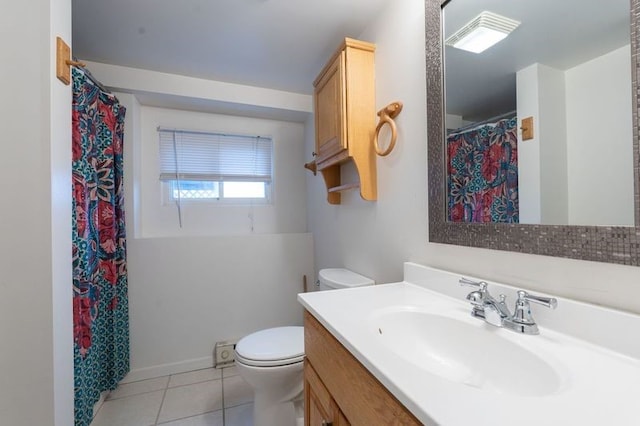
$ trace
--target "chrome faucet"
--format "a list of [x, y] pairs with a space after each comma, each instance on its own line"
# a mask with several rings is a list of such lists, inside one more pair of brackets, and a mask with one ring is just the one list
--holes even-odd
[[505, 302], [505, 296], [501, 294], [499, 302], [492, 296], [487, 289], [487, 283], [483, 281], [476, 282], [463, 277], [459, 280], [459, 284], [478, 288], [478, 290], [469, 293], [466, 298], [473, 306], [471, 314], [475, 317], [483, 319], [490, 324], [500, 327], [503, 326], [504, 320], [512, 316], [508, 309]]
[[515, 305], [515, 309], [512, 315], [505, 302], [506, 297], [503, 293], [499, 296], [499, 300], [495, 299], [489, 292], [487, 288], [488, 284], [483, 281], [474, 281], [463, 277], [459, 280], [459, 284], [478, 288], [465, 296], [473, 306], [471, 314], [474, 317], [479, 318], [494, 326], [506, 328], [513, 331], [525, 334], [539, 334], [539, 329], [532, 316], [529, 302], [534, 302], [553, 309], [557, 308], [557, 300], [553, 298], [532, 295], [522, 290], [518, 291], [518, 298]]

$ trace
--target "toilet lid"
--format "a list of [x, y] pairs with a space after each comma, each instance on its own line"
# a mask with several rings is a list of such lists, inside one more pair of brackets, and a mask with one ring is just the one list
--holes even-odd
[[250, 365], [259, 366], [269, 366], [284, 365], [302, 361], [304, 357], [304, 328], [300, 326], [289, 326], [287, 327], [278, 327], [259, 331], [246, 336], [237, 343], [235, 348], [237, 361]]

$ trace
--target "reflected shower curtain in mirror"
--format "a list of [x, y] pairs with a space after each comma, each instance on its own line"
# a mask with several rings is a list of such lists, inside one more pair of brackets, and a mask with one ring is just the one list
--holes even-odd
[[129, 370], [129, 337], [125, 227], [123, 189], [123, 136], [125, 108], [120, 105], [116, 97], [103, 91], [92, 82], [83, 71], [73, 69], [72, 146], [73, 222], [72, 228], [73, 262], [74, 380], [75, 392], [75, 426], [90, 425], [93, 413], [93, 406], [99, 399], [101, 392], [113, 389]]
[[483, 124], [469, 130], [450, 133], [447, 138], [447, 158], [448, 220], [454, 222], [470, 222], [483, 223], [492, 222], [519, 223], [518, 190], [517, 142], [517, 117], [503, 119], [491, 124]]

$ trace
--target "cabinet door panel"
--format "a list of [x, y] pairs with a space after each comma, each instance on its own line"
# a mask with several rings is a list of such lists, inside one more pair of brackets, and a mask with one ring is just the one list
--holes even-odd
[[334, 400], [335, 411], [336, 415], [334, 416], [335, 420], [332, 426], [351, 426], [351, 425], [344, 415], [339, 409]]
[[309, 405], [309, 415], [307, 419], [306, 426], [327, 426], [328, 415], [324, 413], [313, 393], [311, 390]]
[[334, 410], [332, 398], [325, 386], [323, 385], [316, 372], [306, 360], [304, 373], [305, 381], [305, 426], [328, 426], [326, 425], [339, 426], [338, 422], [334, 422], [333, 414]]
[[315, 93], [316, 135], [316, 151], [318, 155], [316, 161], [319, 163], [347, 149], [344, 114], [346, 109], [344, 91], [344, 67], [345, 55], [342, 51], [326, 71], [316, 86]]

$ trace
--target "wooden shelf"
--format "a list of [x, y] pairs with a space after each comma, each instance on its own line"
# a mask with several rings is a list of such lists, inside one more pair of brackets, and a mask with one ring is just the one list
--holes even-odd
[[349, 184], [344, 184], [339, 186], [328, 188], [327, 190], [329, 193], [340, 192], [353, 189], [360, 188], [360, 183], [347, 183]]

